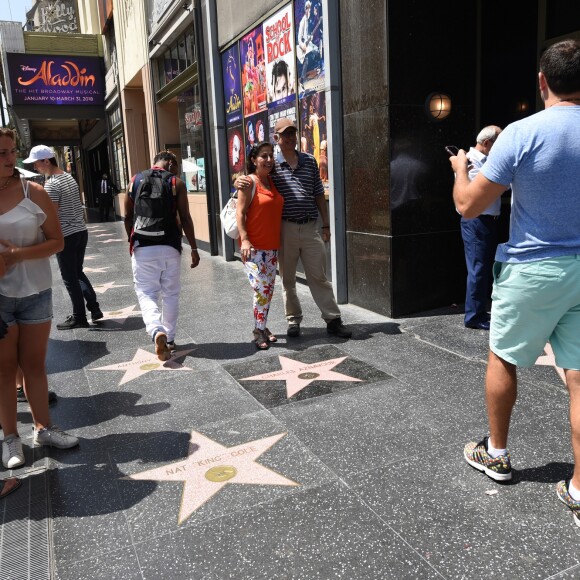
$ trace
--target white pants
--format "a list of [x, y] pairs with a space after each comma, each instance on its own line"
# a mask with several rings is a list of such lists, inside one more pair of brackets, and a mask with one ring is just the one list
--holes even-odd
[[132, 257], [132, 268], [135, 288], [147, 333], [153, 338], [157, 331], [165, 332], [169, 342], [174, 341], [179, 307], [181, 254], [174, 248], [166, 245], [135, 247]]

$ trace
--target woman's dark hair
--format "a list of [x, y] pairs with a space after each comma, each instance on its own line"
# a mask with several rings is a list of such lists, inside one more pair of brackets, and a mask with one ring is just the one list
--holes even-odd
[[[247, 173], [250, 174], [255, 173], [256, 169], [256, 165], [252, 160], [252, 158], [256, 158], [258, 156], [261, 149], [266, 146], [270, 147], [273, 152], [273, 145], [268, 141], [264, 141], [255, 145], [251, 148], [246, 161], [247, 169]], [[276, 171], [273, 167], [272, 172]]]

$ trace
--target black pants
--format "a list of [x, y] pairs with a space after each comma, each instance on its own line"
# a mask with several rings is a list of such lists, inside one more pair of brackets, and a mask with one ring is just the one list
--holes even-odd
[[[113, 196], [106, 194], [108, 195], [99, 195], [99, 206], [100, 220], [102, 221], [109, 220], [109, 216], [113, 207]], [[114, 211], [113, 213], [113, 219], [114, 217]]]
[[96, 294], [89, 280], [83, 272], [83, 265], [85, 252], [88, 239], [88, 233], [86, 229], [82, 231], [64, 237], [64, 248], [61, 252], [57, 254], [57, 259], [63, 281], [72, 302], [73, 308], [73, 314], [77, 320], [86, 320], [85, 300], [87, 309], [92, 312], [99, 310], [99, 304], [97, 300]]

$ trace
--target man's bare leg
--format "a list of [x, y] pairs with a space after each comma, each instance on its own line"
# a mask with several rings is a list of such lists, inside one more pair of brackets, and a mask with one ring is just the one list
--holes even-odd
[[576, 489], [580, 489], [580, 371], [574, 370], [565, 370], [566, 382], [570, 397], [570, 415], [571, 439], [574, 457], [575, 467], [574, 475], [571, 480], [573, 485]]
[[[490, 431], [490, 441], [495, 449], [506, 449], [511, 415], [517, 396], [517, 385], [516, 366], [502, 359], [490, 350], [486, 378], [486, 398]], [[578, 457], [580, 462], [580, 384], [579, 382], [578, 405]]]

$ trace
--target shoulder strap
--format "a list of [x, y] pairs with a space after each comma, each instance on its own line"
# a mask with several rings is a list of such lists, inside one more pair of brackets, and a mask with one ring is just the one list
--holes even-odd
[[21, 175], [20, 180], [21, 178], [21, 184], [23, 189], [24, 195], [25, 198], [29, 198], [29, 192], [28, 194], [29, 186], [29, 181], [23, 177]]

